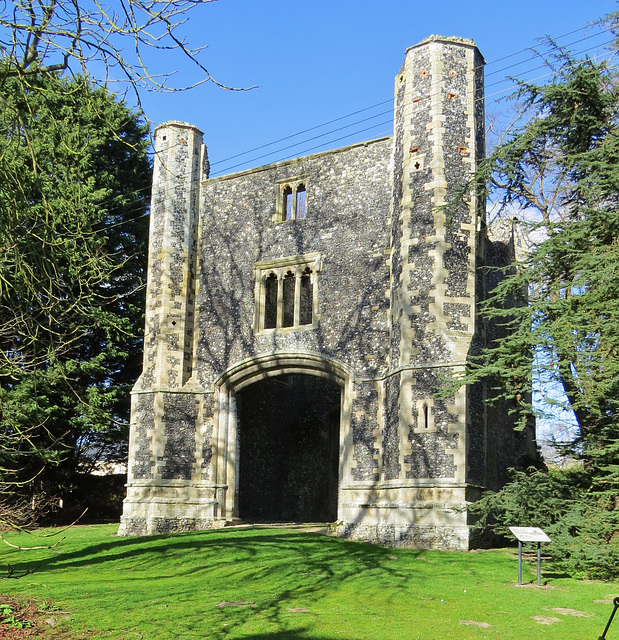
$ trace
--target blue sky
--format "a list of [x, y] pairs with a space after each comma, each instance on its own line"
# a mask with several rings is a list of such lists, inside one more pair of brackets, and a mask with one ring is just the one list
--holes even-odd
[[[487, 61], [487, 113], [492, 114], [505, 108], [495, 102], [511, 85], [504, 78], [511, 74], [536, 78], [546, 73], [526, 49], [536, 45], [536, 39], [545, 35], [561, 36], [574, 32], [558, 41], [563, 44], [574, 43], [572, 49], [593, 54], [611, 38], [584, 26], [619, 7], [615, 1], [525, 0], [514, 2], [443, 0], [422, 3], [411, 0], [313, 0], [305, 4], [281, 0], [221, 0], [200, 4], [188, 14], [189, 19], [183, 30], [191, 46], [209, 45], [200, 55], [200, 60], [218, 81], [238, 88], [258, 85], [249, 91], [225, 91], [209, 82], [184, 93], [149, 93], [142, 96], [145, 113], [155, 125], [168, 120], [188, 121], [202, 130], [213, 167], [213, 175], [347, 144], [389, 133], [393, 80], [404, 59], [405, 49], [432, 34], [464, 36], [474, 40]], [[174, 84], [190, 84], [201, 77], [178, 56], [170, 54], [151, 58], [152, 72], [175, 71]], [[225, 159], [357, 111], [361, 113], [234, 160]], [[295, 142], [298, 146], [282, 150]]]

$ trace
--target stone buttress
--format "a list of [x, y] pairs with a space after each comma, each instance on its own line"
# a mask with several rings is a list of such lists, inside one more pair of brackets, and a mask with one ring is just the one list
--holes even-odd
[[351, 487], [347, 497], [342, 527], [354, 536], [381, 542], [454, 548], [469, 548], [469, 531], [466, 512], [460, 509], [478, 490], [470, 481], [467, 468], [469, 424], [469, 388], [463, 387], [454, 398], [438, 399], [434, 393], [445, 378], [463, 367], [476, 331], [476, 281], [477, 253], [485, 203], [479, 201], [474, 188], [474, 176], [484, 152], [483, 59], [470, 39], [432, 37], [408, 49], [405, 62], [395, 81], [393, 187], [391, 209], [391, 323], [389, 372], [379, 385], [382, 425], [378, 483], [367, 482], [365, 487]]
[[212, 501], [199, 500], [200, 465], [196, 460], [196, 442], [199, 437], [197, 420], [203, 394], [196, 393], [191, 384], [195, 303], [194, 298], [199, 185], [201, 178], [208, 175], [208, 162], [201, 132], [193, 126], [178, 122], [168, 122], [155, 130], [155, 155], [150, 217], [149, 256], [146, 301], [143, 372], [133, 389], [129, 453], [128, 488], [120, 534], [155, 533], [168, 530], [171, 517], [177, 522], [188, 521], [192, 527], [208, 524], [212, 519]]

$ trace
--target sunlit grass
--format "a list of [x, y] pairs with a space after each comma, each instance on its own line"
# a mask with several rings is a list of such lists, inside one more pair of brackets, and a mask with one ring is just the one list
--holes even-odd
[[[243, 638], [352, 640], [359, 638], [388, 640], [450, 638], [526, 639], [531, 638], [589, 639], [600, 637], [613, 606], [609, 602], [619, 591], [619, 584], [585, 583], [551, 573], [548, 566], [541, 576], [547, 587], [517, 586], [517, 556], [511, 549], [465, 553], [386, 549], [295, 530], [250, 528], [220, 530], [143, 538], [116, 538], [117, 526], [103, 525], [69, 529], [60, 545], [52, 550], [18, 551], [5, 546], [0, 549], [0, 567], [5, 575], [9, 564], [18, 572], [39, 567], [21, 579], [2, 579], [0, 591], [54, 603], [71, 616], [60, 615], [51, 637], [77, 638], [88, 629], [98, 638], [151, 640]], [[15, 534], [8, 537], [13, 544], [32, 544], [32, 538]], [[535, 583], [535, 566], [526, 565], [524, 582]], [[533, 616], [558, 620], [549, 624], [540, 624]], [[619, 637], [619, 623], [607, 637]]]

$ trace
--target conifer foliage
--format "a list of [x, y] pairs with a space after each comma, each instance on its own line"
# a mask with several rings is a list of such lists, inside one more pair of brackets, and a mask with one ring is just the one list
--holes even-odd
[[[570, 509], [552, 509], [554, 527], [568, 512], [573, 526], [561, 529], [574, 537], [586, 529], [584, 515], [578, 525], [575, 514], [607, 513], [605, 525], [599, 527], [595, 544], [611, 544], [616, 528], [615, 507], [619, 493], [619, 319], [619, 102], [616, 71], [610, 63], [577, 58], [555, 46], [547, 63], [553, 74], [551, 81], [542, 85], [520, 82], [517, 96], [522, 106], [522, 120], [489, 158], [487, 168], [491, 193], [509, 211], [523, 211], [532, 245], [524, 260], [498, 285], [483, 310], [486, 317], [505, 327], [505, 336], [470, 363], [468, 381], [490, 378], [495, 382], [497, 396], [513, 399], [514, 410], [524, 421], [535, 411], [531, 401], [535, 386], [547, 399], [549, 411], [559, 402], [574, 414], [578, 434], [568, 443], [569, 453], [582, 461], [587, 480], [576, 493], [582, 504], [573, 509], [574, 494], [570, 496]], [[516, 494], [518, 484], [547, 483], [549, 479], [538, 473], [531, 475], [515, 474], [514, 484], [494, 499], [494, 506]], [[495, 508], [494, 515], [503, 525], [526, 526], [535, 522], [508, 522], [505, 509]], [[591, 566], [605, 564], [597, 552], [589, 554]], [[522, 298], [526, 291], [529, 303], [515, 308], [509, 302]], [[556, 388], [562, 389], [564, 400], [557, 400]], [[612, 28], [616, 15], [607, 19]], [[580, 543], [591, 544], [591, 535]]]
[[142, 285], [145, 273], [150, 166], [146, 153], [148, 129], [140, 118], [104, 88], [92, 88], [84, 78], [63, 79], [57, 73], [44, 71], [24, 77], [1, 74], [0, 134], [0, 484], [11, 493], [21, 484], [31, 492], [35, 486], [59, 493], [69, 486], [72, 474], [92, 462], [102, 445], [125, 440], [128, 417], [128, 391], [137, 374], [140, 358], [139, 334], [142, 328]]
[[[58, 495], [70, 490], [75, 469], [88, 467], [101, 448], [114, 442], [126, 445], [130, 385], [138, 378], [141, 361], [138, 336], [143, 328], [141, 290], [145, 275], [147, 225], [144, 216], [149, 198], [150, 167], [146, 154], [148, 130], [143, 121], [104, 88], [114, 81], [139, 105], [141, 91], [175, 92], [209, 81], [222, 88], [230, 88], [215, 79], [199, 58], [203, 46], [191, 47], [184, 31], [188, 18], [204, 19], [206, 5], [215, 0], [127, 0], [114, 6], [91, 0], [16, 0], [0, 4], [0, 526], [6, 512], [18, 486], [27, 494], [39, 485]], [[172, 83], [176, 63], [183, 63], [195, 73], [186, 86]]]
[[[518, 396], [518, 410], [524, 415], [532, 410], [523, 398], [532, 393], [531, 356], [535, 358], [538, 381], [561, 384], [579, 427], [577, 444], [597, 475], [610, 464], [619, 416], [616, 401], [619, 382], [619, 277], [619, 170], [616, 160], [619, 143], [617, 97], [614, 74], [605, 63], [573, 59], [566, 53], [558, 50], [556, 62], [559, 66], [552, 84], [541, 86], [523, 84], [519, 92], [529, 115], [527, 123], [489, 157], [494, 187], [503, 190], [504, 203], [534, 210], [537, 221], [530, 225], [542, 236], [513, 274], [503, 280], [484, 309], [486, 316], [509, 326], [513, 330], [471, 367], [475, 376], [490, 373], [499, 380], [504, 395]], [[527, 291], [529, 304], [509, 309], [507, 302]]]

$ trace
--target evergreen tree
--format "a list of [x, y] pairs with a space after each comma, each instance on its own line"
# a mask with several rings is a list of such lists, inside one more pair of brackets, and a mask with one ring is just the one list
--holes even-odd
[[[1, 491], [13, 498], [17, 486], [29, 491], [36, 485], [48, 485], [55, 494], [70, 485], [75, 469], [86, 469], [100, 448], [115, 443], [126, 447], [130, 387], [139, 374], [141, 360], [138, 335], [143, 330], [141, 288], [145, 273], [147, 224], [144, 216], [149, 198], [150, 168], [146, 155], [148, 130], [142, 120], [103, 87], [114, 77], [139, 105], [142, 89], [173, 93], [208, 81], [228, 90], [211, 75], [198, 56], [203, 46], [191, 47], [183, 31], [189, 16], [199, 19], [210, 0], [126, 0], [118, 12], [91, 0], [18, 0], [0, 5], [0, 271], [0, 525], [7, 507]], [[173, 84], [170, 57], [178, 54], [196, 74], [185, 87]]]
[[138, 336], [142, 329], [142, 285], [145, 278], [150, 167], [146, 153], [148, 130], [143, 121], [105, 88], [94, 88], [83, 78], [67, 79], [45, 71], [23, 78], [5, 75], [0, 90], [0, 350], [0, 481], [10, 493], [21, 483], [61, 493], [76, 470], [87, 466], [100, 446], [127, 440], [129, 388], [138, 375], [141, 348]]
[[[536, 524], [551, 527], [555, 534], [554, 553], [571, 571], [615, 578], [619, 548], [613, 540], [619, 525], [619, 464], [616, 457], [619, 450], [619, 238], [619, 100], [616, 71], [606, 62], [574, 58], [570, 53], [555, 46], [547, 63], [553, 74], [547, 85], [520, 83], [517, 96], [522, 106], [521, 121], [489, 158], [486, 168], [491, 197], [500, 200], [505, 211], [523, 211], [532, 245], [524, 259], [504, 275], [482, 310], [487, 319], [502, 326], [501, 338], [470, 362], [465, 378], [469, 382], [491, 379], [495, 398], [512, 398], [513, 411], [525, 422], [534, 411], [532, 400], [535, 384], [544, 391], [550, 414], [557, 403], [573, 413], [579, 430], [565, 452], [582, 460], [584, 472], [515, 473], [513, 482], [498, 494], [490, 494], [471, 510], [482, 515], [482, 524], [495, 523], [495, 528]], [[518, 496], [525, 495], [534, 521], [516, 522]], [[558, 400], [555, 388], [562, 388], [564, 400]], [[617, 18], [616, 14], [607, 19], [611, 27]], [[518, 307], [513, 300], [529, 300]]]
[[[554, 76], [551, 82], [543, 86], [521, 83], [518, 94], [524, 106], [527, 121], [489, 157], [488, 166], [493, 193], [499, 191], [504, 205], [529, 210], [530, 236], [540, 238], [515, 270], [496, 287], [484, 310], [485, 316], [506, 327], [505, 336], [471, 364], [468, 374], [471, 379], [490, 377], [498, 382], [499, 396], [516, 398], [515, 409], [523, 418], [532, 413], [532, 358], [535, 362], [536, 380], [549, 385], [560, 384], [565, 393], [566, 405], [573, 412], [579, 428], [578, 438], [573, 444], [585, 459], [593, 476], [602, 483], [615, 477], [610, 465], [619, 433], [616, 397], [619, 390], [619, 278], [619, 168], [615, 160], [619, 149], [618, 106], [614, 71], [604, 62], [573, 59], [567, 52], [557, 49], [553, 60]], [[513, 307], [511, 300], [522, 299], [523, 292], [528, 292], [528, 304]]]

